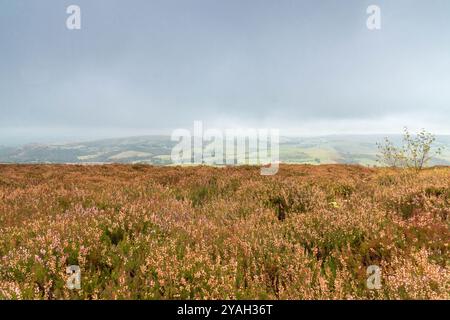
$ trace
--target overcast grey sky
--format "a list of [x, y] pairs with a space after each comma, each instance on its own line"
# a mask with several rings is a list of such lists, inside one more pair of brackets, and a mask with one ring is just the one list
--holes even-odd
[[[0, 144], [15, 139], [34, 141], [40, 137], [48, 139], [117, 136], [151, 133], [180, 127], [191, 128], [194, 120], [202, 120], [208, 127], [271, 127], [302, 134], [400, 132], [404, 124], [413, 128], [424, 127], [436, 133], [450, 133], [450, 0], [398, 0], [393, 1], [333, 0], [82, 0], [59, 1], [0, 0]], [[366, 9], [371, 3], [381, 6], [381, 30], [371, 31], [366, 28]], [[66, 25], [66, 9], [71, 3], [81, 6], [81, 30], [67, 30]]]

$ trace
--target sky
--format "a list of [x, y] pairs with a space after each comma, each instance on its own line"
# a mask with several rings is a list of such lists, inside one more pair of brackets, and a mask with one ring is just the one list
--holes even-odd
[[[169, 132], [177, 128], [191, 129], [195, 120], [203, 121], [205, 128], [276, 128], [287, 134], [312, 135], [351, 133], [400, 133], [405, 125], [413, 129], [425, 128], [436, 134], [450, 134], [450, 1], [398, 0], [394, 1], [374, 0], [148, 0], [82, 0], [60, 1], [0, 0], [0, 144], [102, 138]], [[81, 30], [69, 30], [66, 26], [66, 8], [73, 3], [81, 8]], [[381, 10], [381, 30], [369, 30], [366, 25], [368, 5], [378, 5]]]

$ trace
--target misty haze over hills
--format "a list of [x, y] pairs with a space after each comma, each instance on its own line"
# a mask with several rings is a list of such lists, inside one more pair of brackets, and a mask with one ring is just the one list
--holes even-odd
[[[145, 136], [89, 141], [74, 143], [46, 144], [28, 144], [20, 146], [6, 146], [0, 147], [0, 162], [5, 163], [123, 163], [138, 163], [158, 165], [168, 165], [172, 164], [170, 156], [172, 148], [179, 142], [170, 140], [170, 136], [160, 135], [151, 136]], [[377, 149], [376, 142], [381, 142], [385, 136], [379, 135], [336, 135], [332, 136], [308, 137], [280, 137], [280, 161], [284, 163], [319, 164], [339, 163], [369, 165], [370, 166], [377, 165]], [[430, 165], [450, 165], [450, 136], [438, 136], [435, 145], [445, 148], [443, 153], [431, 161]], [[389, 136], [395, 142], [400, 142], [401, 135]]]
[[[379, 30], [369, 30], [366, 23], [368, 18], [367, 9], [374, 2], [361, 0], [331, 1], [186, 0], [182, 1], [152, 0], [135, 0], [132, 4], [119, 0], [76, 0], [81, 12], [81, 29], [69, 30], [66, 26], [68, 1], [3, 1], [0, 17], [0, 144], [16, 145], [29, 142], [28, 137], [39, 143], [48, 143], [48, 137], [61, 137], [66, 141], [97, 140], [117, 136], [142, 136], [159, 132], [144, 132], [146, 128], [163, 131], [187, 127], [197, 120], [218, 128], [235, 126], [253, 128], [301, 128], [302, 135], [396, 133], [405, 125], [415, 131], [423, 127], [434, 134], [449, 134], [450, 68], [450, 1], [436, 0], [431, 3], [417, 0], [375, 1], [381, 11], [381, 25]], [[71, 152], [53, 146], [49, 155]]]

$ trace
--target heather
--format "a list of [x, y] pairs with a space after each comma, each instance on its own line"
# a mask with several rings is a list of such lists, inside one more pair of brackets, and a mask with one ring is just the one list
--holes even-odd
[[[437, 167], [417, 171], [344, 165], [282, 165], [276, 176], [261, 176], [258, 167], [156, 167], [144, 165], [0, 165], [0, 299], [450, 299], [449, 257], [450, 167]], [[79, 265], [82, 272], [82, 290], [69, 290], [66, 286], [66, 269], [67, 265]], [[366, 268], [371, 265], [379, 265], [382, 271], [382, 289], [368, 290]]]

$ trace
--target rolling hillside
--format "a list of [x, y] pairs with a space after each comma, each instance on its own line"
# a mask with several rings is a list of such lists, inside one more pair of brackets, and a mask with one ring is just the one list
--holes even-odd
[[[0, 162], [5, 163], [144, 163], [158, 165], [171, 165], [170, 153], [176, 142], [171, 141], [169, 136], [144, 136], [126, 138], [112, 139], [65, 144], [31, 144], [18, 147], [0, 147]], [[368, 136], [356, 135], [354, 136], [332, 136], [303, 138], [289, 137], [281, 137], [280, 142], [280, 159], [282, 163], [313, 164], [347, 164], [376, 165], [377, 141], [382, 141], [383, 136]], [[431, 165], [450, 165], [450, 136], [439, 136], [436, 144], [444, 147], [444, 154], [432, 160]], [[400, 136], [392, 138], [398, 140]]]

